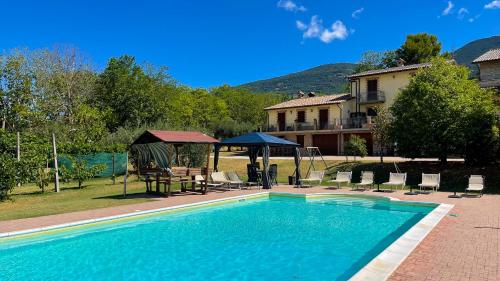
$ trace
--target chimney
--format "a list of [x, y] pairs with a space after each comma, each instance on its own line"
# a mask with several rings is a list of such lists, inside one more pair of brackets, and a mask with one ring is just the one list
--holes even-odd
[[305, 96], [304, 92], [303, 92], [299, 90], [297, 93], [297, 98], [303, 98]]
[[405, 65], [406, 61], [404, 59], [400, 58], [399, 57], [396, 61], [397, 66], [400, 67]]
[[308, 97], [315, 97], [316, 96], [315, 92], [309, 92], [308, 95]]

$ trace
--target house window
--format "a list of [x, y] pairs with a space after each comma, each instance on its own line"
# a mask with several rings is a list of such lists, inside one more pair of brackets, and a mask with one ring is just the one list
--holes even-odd
[[368, 80], [367, 83], [367, 91], [368, 93], [372, 93], [377, 92], [378, 88], [378, 80], [376, 79], [371, 79], [373, 80]]
[[302, 123], [306, 122], [305, 121], [305, 111], [298, 111], [297, 114], [297, 122]]

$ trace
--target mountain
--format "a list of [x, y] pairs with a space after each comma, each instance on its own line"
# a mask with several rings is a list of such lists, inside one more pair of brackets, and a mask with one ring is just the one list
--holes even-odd
[[[313, 91], [319, 93], [327, 94], [334, 93], [341, 93], [346, 91], [347, 81], [345, 77], [353, 72], [355, 64], [349, 63], [335, 63], [331, 64], [326, 64], [302, 71], [270, 79], [255, 81], [240, 86], [248, 88], [254, 92], [277, 92], [290, 94], [294, 94], [300, 90], [307, 92]], [[453, 52], [454, 59], [460, 64], [467, 65], [473, 72], [474, 77], [478, 75], [478, 70], [477, 65], [472, 64], [472, 61], [487, 51], [494, 48], [500, 48], [500, 36], [493, 36], [493, 37], [476, 40], [467, 44]]]
[[326, 64], [302, 71], [274, 78], [252, 82], [240, 86], [248, 88], [253, 92], [277, 92], [290, 94], [294, 94], [300, 90], [307, 92], [313, 91], [313, 92], [326, 94], [335, 93], [341, 93], [346, 91], [347, 81], [345, 77], [353, 72], [355, 64], [347, 63], [336, 63], [332, 64]]
[[453, 54], [455, 60], [460, 64], [467, 65], [472, 70], [474, 75], [477, 76], [478, 72], [477, 65], [472, 64], [472, 61], [484, 53], [492, 49], [496, 48], [500, 48], [500, 36], [495, 36], [486, 38], [473, 41], [456, 50]]

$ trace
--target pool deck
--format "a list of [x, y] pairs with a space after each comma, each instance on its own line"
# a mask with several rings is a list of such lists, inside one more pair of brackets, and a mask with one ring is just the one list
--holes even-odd
[[[270, 191], [297, 193], [346, 193], [385, 196], [406, 200], [453, 204], [454, 208], [439, 223], [396, 270], [388, 280], [500, 280], [500, 195], [485, 195], [480, 198], [462, 198], [458, 199], [448, 198], [449, 193], [442, 192], [412, 196], [406, 195], [400, 191], [389, 193], [383, 193], [351, 191], [346, 188], [339, 190], [326, 189], [321, 187], [298, 189], [287, 186], [280, 186]], [[180, 195], [167, 198], [159, 198], [152, 202], [128, 205], [62, 214], [40, 217], [0, 222], [0, 233], [18, 231], [80, 221], [168, 207], [261, 192], [266, 190], [251, 190], [214, 191], [204, 195]]]

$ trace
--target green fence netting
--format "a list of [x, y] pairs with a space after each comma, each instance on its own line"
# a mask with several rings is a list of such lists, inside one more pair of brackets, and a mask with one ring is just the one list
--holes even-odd
[[[88, 166], [90, 167], [94, 165], [102, 164], [106, 164], [106, 169], [102, 172], [97, 175], [97, 177], [111, 177], [113, 174], [113, 153], [96, 153], [87, 155], [73, 156], [78, 159], [85, 160]], [[114, 165], [115, 175], [121, 175], [125, 174], [127, 167], [127, 152], [121, 153], [114, 153]], [[71, 162], [68, 158], [63, 155], [58, 156], [58, 162], [59, 166], [64, 166], [71, 170]]]

